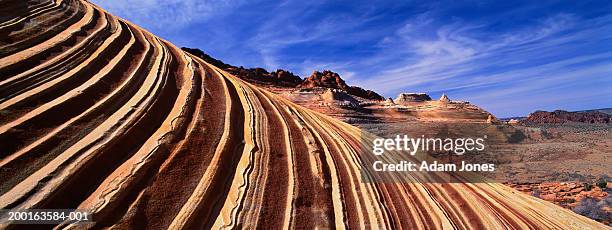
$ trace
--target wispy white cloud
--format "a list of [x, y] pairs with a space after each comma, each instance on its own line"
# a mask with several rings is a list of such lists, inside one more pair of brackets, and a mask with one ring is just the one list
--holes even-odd
[[[457, 23], [439, 26], [433, 37], [423, 37], [419, 35], [424, 30], [412, 30], [407, 33], [404, 27], [398, 32], [394, 42], [387, 41], [389, 47], [382, 51], [388, 55], [394, 55], [394, 51], [399, 49], [410, 50], [411, 57], [404, 62], [404, 66], [387, 70], [381, 74], [387, 76], [383, 79], [371, 79], [366, 82], [384, 91], [393, 91], [398, 89], [416, 86], [428, 83], [436, 83], [474, 71], [480, 70], [487, 65], [491, 65], [492, 58], [500, 58], [520, 61], [524, 56], [503, 57], [512, 52], [519, 52], [541, 48], [551, 41], [544, 39], [567, 28], [563, 26], [570, 23], [562, 22], [552, 23], [553, 19], [549, 18], [535, 27], [523, 28], [496, 35], [494, 38], [487, 37], [479, 38], [481, 25], [476, 25]], [[554, 16], [563, 18], [564, 21], [568, 20], [568, 16]], [[419, 26], [431, 30], [431, 26]], [[428, 25], [433, 20], [425, 20]]]
[[[386, 48], [381, 51], [387, 60], [391, 59], [400, 60], [398, 66], [369, 75], [382, 77], [359, 78], [358, 84], [366, 85], [386, 94], [396, 93], [402, 91], [454, 92], [457, 96], [482, 103], [484, 107], [495, 109], [502, 114], [510, 112], [493, 105], [507, 102], [509, 100], [537, 100], [545, 90], [562, 85], [571, 85], [579, 81], [594, 82], [603, 77], [604, 84], [591, 84], [572, 90], [574, 98], [589, 97], [588, 93], [581, 93], [577, 91], [588, 91], [591, 86], [612, 95], [612, 49], [580, 50], [582, 43], [609, 41], [612, 37], [610, 24], [612, 17], [608, 16], [590, 19], [581, 19], [569, 14], [556, 14], [532, 25], [516, 28], [500, 33], [489, 33], [485, 28], [489, 25], [482, 25], [459, 22], [437, 26], [432, 25], [433, 19], [428, 20], [421, 18], [410, 20], [392, 36], [383, 38], [380, 44]], [[561, 102], [562, 98], [554, 95], [564, 91], [551, 91], [549, 95]], [[380, 62], [379, 57], [373, 57], [375, 62]], [[612, 106], [612, 99], [606, 101]], [[518, 110], [514, 113], [523, 113]]]
[[[368, 31], [362, 31], [358, 27], [377, 18], [377, 15], [370, 15], [366, 13], [357, 15], [337, 13], [331, 14], [320, 14], [317, 9], [329, 2], [323, 1], [307, 1], [303, 2], [287, 1], [271, 9], [274, 13], [269, 15], [257, 28], [255, 34], [249, 38], [247, 43], [250, 47], [258, 52], [266, 68], [287, 68], [288, 61], [281, 59], [291, 52], [291, 47], [315, 44], [338, 45], [355, 43], [378, 36]], [[305, 68], [331, 68], [338, 71], [342, 71], [342, 66], [348, 64], [335, 61], [330, 61], [322, 56], [315, 57], [317, 62], [305, 55], [297, 62], [289, 63], [290, 67], [295, 67], [299, 68], [298, 72], [302, 74], [306, 72]], [[309, 73], [317, 69], [308, 69]]]
[[94, 3], [99, 5], [108, 11], [120, 17], [124, 18], [145, 28], [155, 30], [174, 30], [183, 28], [196, 22], [206, 20], [214, 16], [222, 13], [240, 3], [239, 1], [227, 0], [93, 0]]
[[[612, 26], [612, 12], [604, 10], [578, 9], [580, 4], [570, 7], [561, 3], [537, 3], [503, 8], [498, 4], [480, 3], [464, 8], [466, 4], [411, 3], [407, 4], [391, 1], [377, 3], [359, 2], [352, 4], [321, 0], [307, 1], [286, 0], [281, 3], [267, 1], [245, 2], [241, 0], [207, 1], [185, 0], [125, 0], [95, 1], [112, 12], [147, 28], [180, 45], [202, 48], [207, 52], [229, 63], [250, 67], [283, 68], [307, 77], [313, 70], [330, 69], [340, 73], [351, 84], [374, 90], [391, 97], [402, 91], [421, 91], [437, 94], [445, 92], [456, 98], [469, 100], [490, 110], [500, 116], [523, 115], [532, 110], [556, 106], [563, 108], [598, 106], [612, 106], [612, 102], [601, 94], [612, 94]], [[523, 105], [518, 109], [505, 109], [505, 105]]]
[[[307, 75], [315, 69], [332, 69], [350, 77], [350, 83], [373, 89], [388, 96], [404, 91], [422, 91], [434, 93], [449, 92], [454, 97], [472, 101], [502, 116], [523, 114], [527, 111], [553, 105], [571, 107], [588, 98], [595, 98], [603, 92], [612, 94], [611, 83], [612, 67], [612, 48], [588, 50], [598, 46], [590, 43], [605, 42], [612, 38], [612, 15], [590, 18], [582, 18], [576, 15], [561, 12], [534, 20], [530, 23], [497, 30], [493, 21], [466, 21], [459, 19], [439, 21], [433, 11], [422, 12], [408, 19], [394, 31], [383, 31], [370, 27], [365, 30], [360, 29], [370, 20], [375, 20], [377, 15], [362, 15], [356, 16], [336, 15], [328, 17], [322, 16], [316, 20], [303, 24], [294, 18], [302, 9], [287, 4], [283, 7], [293, 7], [269, 18], [249, 42], [262, 57], [267, 68], [283, 67], [295, 70], [301, 75]], [[326, 58], [325, 55], [296, 57], [293, 48], [301, 49], [309, 44], [337, 44], [344, 45], [363, 41], [378, 37], [375, 47], [376, 52], [353, 58]], [[500, 105], [523, 101], [522, 109], [507, 109]], [[555, 96], [563, 91], [573, 93], [570, 101], [566, 96]], [[598, 103], [612, 105], [612, 101], [598, 97]], [[578, 81], [586, 82], [579, 88], [567, 88]], [[601, 93], [587, 92], [591, 86]], [[597, 78], [604, 78], [598, 85]], [[550, 97], [543, 98], [547, 93]]]

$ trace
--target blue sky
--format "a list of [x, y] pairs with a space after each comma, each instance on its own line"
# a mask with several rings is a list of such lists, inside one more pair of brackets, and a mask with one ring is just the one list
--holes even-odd
[[452, 99], [467, 100], [492, 112], [498, 117], [523, 116], [535, 110], [552, 110], [556, 109], [577, 110], [612, 107], [612, 1], [463, 1], [425, 2], [403, 1], [258, 1], [226, 0], [219, 1], [177, 0], [93, 0], [98, 4], [114, 14], [127, 19], [180, 46], [198, 48], [230, 64], [248, 67], [281, 68], [289, 70], [303, 77], [315, 70], [330, 69], [340, 73], [349, 84], [375, 90], [387, 97], [394, 97], [401, 92], [425, 92], [436, 97], [445, 92]]

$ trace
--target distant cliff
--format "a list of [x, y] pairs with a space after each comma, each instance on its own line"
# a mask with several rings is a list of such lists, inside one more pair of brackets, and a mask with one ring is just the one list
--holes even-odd
[[533, 113], [529, 114], [529, 116], [522, 121], [525, 123], [561, 123], [572, 122], [595, 123], [612, 123], [612, 115], [596, 111], [569, 112], [562, 110], [556, 110], [551, 112], [543, 111], [537, 111]]

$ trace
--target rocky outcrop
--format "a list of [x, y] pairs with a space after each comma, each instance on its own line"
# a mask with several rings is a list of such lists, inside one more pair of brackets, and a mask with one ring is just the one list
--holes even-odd
[[499, 124], [500, 122], [496, 117], [491, 114], [489, 114], [487, 118], [486, 123], [491, 124]]
[[327, 103], [335, 103], [342, 106], [357, 107], [359, 106], [359, 101], [358, 101], [354, 98], [346, 93], [345, 91], [336, 89], [327, 89], [321, 96], [323, 100]]
[[612, 115], [611, 115], [596, 111], [582, 112], [570, 112], [562, 110], [556, 110], [552, 112], [542, 111], [537, 111], [528, 115], [529, 116], [522, 122], [527, 123], [537, 123], [541, 124], [548, 123], [563, 123], [572, 122], [595, 123], [602, 123], [607, 124], [612, 122]]
[[197, 56], [205, 61], [214, 65], [230, 73], [250, 82], [257, 83], [271, 84], [276, 86], [289, 87], [296, 87], [306, 89], [320, 87], [344, 90], [349, 94], [366, 99], [377, 100], [384, 100], [384, 97], [371, 90], [366, 90], [356, 86], [348, 86], [342, 78], [336, 73], [326, 69], [324, 72], [314, 71], [312, 75], [304, 80], [300, 77], [288, 71], [280, 69], [270, 73], [266, 70], [262, 68], [248, 68], [232, 66], [212, 57], [201, 50], [184, 47], [181, 47], [182, 50]]
[[[534, 196], [547, 201], [552, 202], [566, 208], [571, 209], [575, 212], [584, 215], [602, 222], [606, 224], [610, 224], [611, 219], [605, 217], [612, 215], [612, 211], [609, 194], [610, 188], [605, 186], [600, 187], [596, 184], [590, 183], [580, 183], [572, 182], [566, 183], [551, 182], [547, 183], [521, 184], [510, 184], [508, 185], [520, 191]], [[600, 214], [594, 216], [592, 214]]]
[[324, 72], [315, 71], [301, 83], [298, 87], [303, 88], [311, 88], [320, 87], [340, 89], [347, 91], [349, 87], [345, 82], [339, 75], [340, 74], [327, 70], [322, 71]]
[[356, 86], [351, 86], [347, 92], [352, 95], [353, 95], [367, 99], [376, 100], [384, 100], [384, 97], [383, 97], [377, 93], [371, 90], [367, 90]]
[[270, 73], [266, 70], [262, 68], [248, 68], [232, 66], [212, 57], [199, 49], [195, 49], [183, 47], [181, 49], [198, 57], [207, 62], [212, 64], [217, 67], [227, 71], [232, 74], [248, 81], [256, 83], [263, 83], [277, 85], [277, 86], [294, 87], [302, 82], [301, 78], [288, 71], [280, 69], [276, 71]]
[[442, 95], [439, 100], [441, 102], [447, 103], [451, 102], [447, 95], [446, 94], [442, 94]]
[[389, 106], [394, 105], [395, 105], [395, 103], [393, 99], [391, 98], [387, 98], [384, 103], [384, 104]]
[[400, 93], [395, 100], [395, 102], [399, 104], [409, 102], [417, 102], [430, 101], [432, 100], [430, 96], [424, 93]]
[[298, 76], [293, 74], [292, 72], [281, 69], [277, 69], [277, 70], [271, 73], [271, 77], [283, 82], [289, 82], [292, 84], [302, 83], [302, 78]]
[[233, 67], [225, 69], [225, 70], [241, 78], [252, 82], [259, 83], [265, 83], [272, 84], [277, 86], [294, 87], [301, 83], [302, 79], [290, 72], [285, 70], [279, 69], [270, 73], [266, 70], [262, 68], [255, 68]]
[[367, 99], [378, 100], [384, 100], [384, 97], [371, 90], [366, 90], [359, 87], [353, 86], [348, 86], [338, 73], [333, 72], [329, 70], [324, 70], [323, 72], [315, 71], [298, 86], [298, 88], [309, 89], [319, 87], [330, 88], [335, 89], [339, 89], [343, 90], [352, 95]]
[[181, 50], [185, 51], [192, 54], [213, 65], [222, 69], [226, 69], [234, 66], [227, 64], [220, 60], [214, 58], [207, 54], [203, 51], [199, 49], [195, 48], [181, 47]]

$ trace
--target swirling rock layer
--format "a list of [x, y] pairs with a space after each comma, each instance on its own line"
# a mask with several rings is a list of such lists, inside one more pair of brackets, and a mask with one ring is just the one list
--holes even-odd
[[362, 145], [375, 137], [349, 125], [303, 108], [216, 68], [129, 22], [115, 17], [89, 2], [76, 0], [38, 1], [8, 0], [1, 3], [0, 48], [0, 209], [63, 208], [92, 210], [95, 222], [87, 225], [59, 225], [58, 228], [106, 227], [127, 228], [249, 228], [253, 227], [318, 228], [473, 228], [605, 228], [600, 224], [544, 201], [523, 194], [498, 183], [479, 183], [429, 184], [406, 178], [406, 183], [363, 183], [360, 172], [361, 162], [370, 155], [361, 153]]

